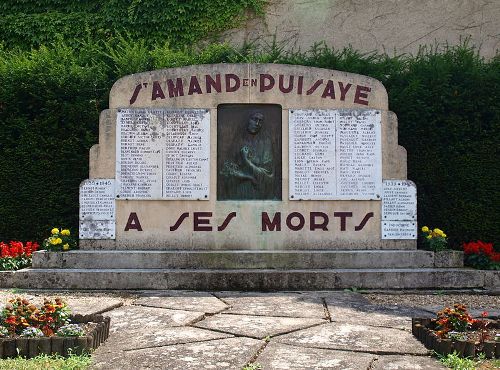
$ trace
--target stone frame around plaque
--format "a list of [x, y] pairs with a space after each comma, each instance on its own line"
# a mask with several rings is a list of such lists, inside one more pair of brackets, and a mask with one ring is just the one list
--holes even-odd
[[222, 104], [217, 107], [217, 200], [282, 200], [282, 106], [275, 104]]

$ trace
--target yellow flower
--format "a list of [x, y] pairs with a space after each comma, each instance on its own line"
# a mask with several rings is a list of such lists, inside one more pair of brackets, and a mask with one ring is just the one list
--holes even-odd
[[62, 243], [62, 239], [60, 238], [56, 238], [55, 241], [54, 245], [55, 244], [61, 244]]
[[50, 244], [55, 245], [57, 244], [57, 238], [51, 237], [49, 239]]
[[443, 231], [437, 228], [436, 227], [433, 231], [435, 234], [440, 235], [444, 232]]
[[64, 229], [61, 231], [61, 235], [65, 236], [69, 236], [70, 235], [70, 231], [68, 229]]
[[69, 244], [67, 243], [63, 245], [62, 249], [65, 250], [69, 250], [70, 248]]
[[423, 226], [421, 230], [423, 230], [421, 231], [426, 233], [429, 232], [429, 228], [427, 226]]
[[53, 228], [51, 231], [51, 233], [52, 235], [57, 234], [59, 233], [59, 229], [57, 228]]
[[441, 236], [444, 238], [445, 238], [448, 236], [444, 233], [443, 232]]
[[430, 234], [425, 237], [428, 239], [432, 239], [432, 235]]

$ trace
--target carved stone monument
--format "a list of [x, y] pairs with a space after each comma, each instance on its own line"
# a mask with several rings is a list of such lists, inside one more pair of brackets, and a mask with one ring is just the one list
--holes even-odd
[[[117, 80], [110, 92], [109, 108], [101, 113], [99, 125], [99, 142], [90, 149], [90, 179], [82, 182], [80, 193], [80, 251], [55, 254], [37, 252], [30, 273], [43, 278], [29, 278], [18, 271], [15, 276], [27, 287], [74, 287], [98, 289], [327, 289], [353, 287], [386, 288], [478, 287], [487, 284], [487, 277], [480, 272], [445, 268], [435, 261], [433, 252], [416, 250], [417, 226], [416, 186], [407, 179], [405, 149], [398, 145], [397, 118], [389, 109], [386, 90], [380, 82], [368, 77], [337, 71], [299, 66], [268, 64], [217, 64], [168, 69], [130, 75]], [[50, 269], [50, 281], [43, 277], [44, 269]]]
[[[403, 194], [382, 181], [397, 180], [406, 183], [406, 152], [397, 143], [397, 119], [387, 108], [387, 93], [377, 80], [347, 73], [295, 66], [271, 65], [212, 65], [163, 70], [123, 78], [114, 85], [110, 97], [110, 108], [101, 115], [99, 144], [91, 148], [90, 178], [102, 179], [115, 184], [116, 231], [114, 235], [92, 229], [96, 219], [88, 216], [80, 221], [86, 231], [81, 241], [82, 248], [141, 249], [255, 249], [278, 250], [309, 249], [414, 249], [417, 232], [415, 219], [396, 217], [389, 203], [403, 202]], [[415, 200], [406, 204], [416, 213]]]

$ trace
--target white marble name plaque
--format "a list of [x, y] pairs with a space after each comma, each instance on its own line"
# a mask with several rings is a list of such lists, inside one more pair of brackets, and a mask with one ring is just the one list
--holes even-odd
[[382, 212], [382, 220], [406, 221], [417, 220], [417, 193], [415, 184], [411, 181], [407, 180], [383, 180]]
[[115, 220], [80, 220], [79, 231], [79, 235], [80, 239], [115, 239]]
[[117, 198], [132, 199], [163, 199], [208, 200], [210, 176], [210, 115], [208, 110], [204, 109], [120, 109], [117, 116], [116, 145], [117, 150], [116, 159]]
[[[115, 179], [87, 179], [82, 182], [80, 186], [79, 202], [80, 206], [79, 217], [80, 221], [79, 234], [81, 239], [114, 239], [115, 235]], [[102, 224], [106, 225], [106, 227], [100, 226]]]
[[289, 110], [289, 174], [290, 200], [380, 200], [382, 184], [381, 149], [381, 111], [373, 110], [349, 109], [330, 110], [312, 109], [310, 110]]
[[382, 221], [382, 239], [417, 239], [417, 221]]

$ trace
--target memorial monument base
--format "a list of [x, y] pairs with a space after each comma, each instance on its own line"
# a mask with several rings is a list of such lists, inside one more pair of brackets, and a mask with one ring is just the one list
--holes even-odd
[[0, 273], [0, 283], [3, 288], [47, 289], [151, 290], [180, 289], [213, 291], [218, 290], [272, 291], [287, 290], [320, 290], [343, 289], [355, 287], [361, 289], [459, 289], [478, 288], [495, 289], [500, 279], [500, 271], [483, 271], [463, 268], [458, 258], [451, 259], [459, 262], [454, 266], [440, 267], [443, 256], [428, 251], [414, 250], [341, 250], [334, 251], [288, 250], [261, 251], [245, 250], [207, 251], [197, 250], [193, 251], [165, 250], [161, 251], [143, 250], [81, 250], [68, 252], [35, 252], [33, 259], [33, 268], [12, 272]]

